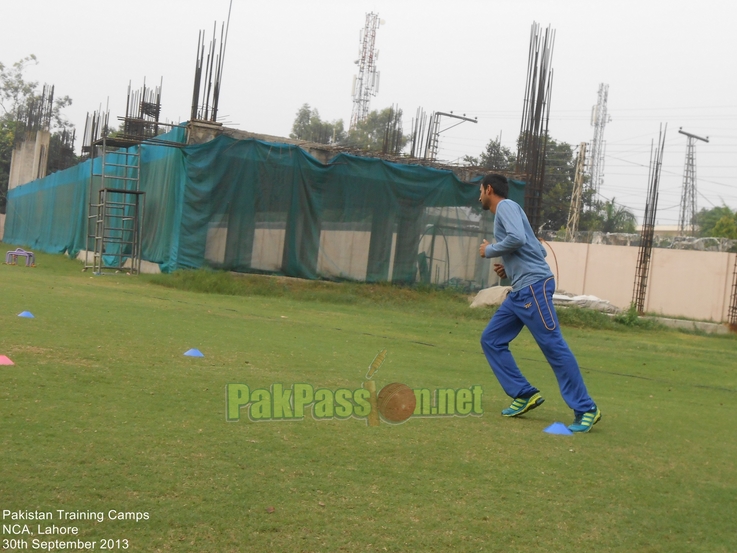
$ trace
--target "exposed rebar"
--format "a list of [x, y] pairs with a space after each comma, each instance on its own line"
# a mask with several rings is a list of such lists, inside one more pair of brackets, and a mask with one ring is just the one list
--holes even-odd
[[661, 127], [657, 149], [651, 145], [651, 156], [649, 170], [649, 184], [648, 193], [641, 233], [633, 292], [632, 305], [641, 316], [645, 311], [645, 303], [650, 264], [652, 253], [655, 221], [659, 191], [659, 184], [667, 125]]
[[545, 169], [545, 158], [547, 142], [550, 105], [552, 91], [553, 71], [551, 65], [555, 32], [549, 25], [543, 34], [539, 23], [533, 23], [531, 31], [525, 97], [523, 104], [523, 113], [520, 132], [516, 170], [526, 176], [525, 201], [525, 211], [534, 231], [539, 233], [541, 221], [541, 208]]

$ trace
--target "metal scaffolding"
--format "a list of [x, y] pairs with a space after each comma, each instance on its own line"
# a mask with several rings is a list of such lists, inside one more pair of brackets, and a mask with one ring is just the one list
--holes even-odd
[[85, 259], [85, 270], [90, 269], [97, 275], [113, 272], [139, 273], [141, 262], [141, 241], [145, 199], [145, 192], [140, 190], [141, 172], [141, 144], [147, 144], [181, 147], [185, 144], [158, 138], [164, 127], [178, 127], [176, 125], [159, 121], [161, 110], [161, 87], [147, 88], [145, 83], [140, 91], [132, 91], [129, 83], [126, 116], [120, 118], [122, 125], [120, 131], [111, 132], [109, 126], [109, 112], [95, 112], [87, 117], [84, 134], [82, 152], [90, 157], [90, 181], [88, 191], [88, 202]]
[[[90, 269], [97, 275], [124, 271], [130, 274], [140, 273], [141, 253], [141, 223], [143, 215], [145, 193], [140, 190], [140, 148], [130, 148], [133, 144], [130, 138], [116, 139], [107, 137], [108, 112], [101, 115], [94, 113], [88, 120], [87, 128], [92, 130], [90, 135], [85, 130], [85, 137], [90, 137], [91, 142], [82, 148], [90, 153], [90, 182], [88, 192], [88, 206], [85, 259], [85, 270]], [[97, 131], [101, 135], [94, 138]]]

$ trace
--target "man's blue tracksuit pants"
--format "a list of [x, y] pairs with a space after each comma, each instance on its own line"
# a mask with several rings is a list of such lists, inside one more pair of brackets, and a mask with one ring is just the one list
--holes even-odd
[[555, 287], [554, 278], [550, 277], [511, 293], [507, 297], [490, 321], [481, 336], [481, 346], [492, 369], [503, 389], [511, 398], [528, 397], [538, 392], [522, 374], [509, 349], [509, 344], [520, 332], [524, 325], [528, 328], [555, 373], [564, 401], [577, 415], [594, 409], [595, 405], [587, 391], [576, 359], [562, 336], [553, 304], [552, 297]]

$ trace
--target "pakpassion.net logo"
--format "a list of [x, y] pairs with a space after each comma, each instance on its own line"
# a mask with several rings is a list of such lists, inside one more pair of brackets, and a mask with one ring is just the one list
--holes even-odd
[[378, 426], [381, 420], [393, 424], [403, 423], [411, 417], [481, 416], [483, 412], [481, 399], [483, 392], [481, 386], [475, 385], [465, 388], [440, 388], [432, 390], [425, 388], [413, 388], [398, 382], [388, 384], [378, 391], [373, 377], [387, 355], [386, 350], [382, 350], [374, 359], [369, 367], [363, 387], [357, 389], [341, 388], [334, 390], [316, 387], [306, 383], [295, 383], [288, 387], [281, 384], [272, 384], [270, 388], [251, 389], [248, 385], [233, 383], [226, 385], [226, 420], [230, 422], [239, 421], [244, 408], [249, 418], [252, 422], [274, 421], [296, 421], [303, 420], [307, 411], [317, 420], [347, 419], [352, 418], [365, 419], [368, 426]]

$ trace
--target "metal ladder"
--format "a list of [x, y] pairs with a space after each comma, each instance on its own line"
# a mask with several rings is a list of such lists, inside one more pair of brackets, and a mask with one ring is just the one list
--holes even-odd
[[[141, 223], [143, 216], [145, 192], [140, 191], [140, 147], [131, 147], [130, 141], [111, 139], [103, 136], [92, 148], [87, 225], [87, 242], [85, 260], [85, 270], [92, 269], [94, 274], [125, 272], [129, 274], [136, 274], [140, 273], [141, 255]], [[95, 171], [95, 155], [98, 151], [100, 155], [99, 170]], [[121, 150], [110, 152], [109, 149], [123, 146]]]

